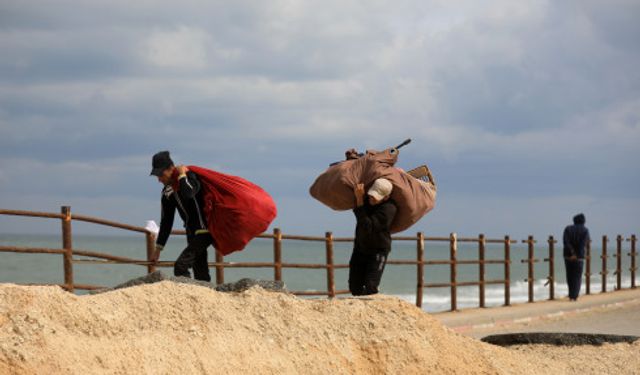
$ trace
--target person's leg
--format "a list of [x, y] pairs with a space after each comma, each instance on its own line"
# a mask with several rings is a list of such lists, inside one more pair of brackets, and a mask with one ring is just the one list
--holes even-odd
[[189, 271], [195, 259], [195, 255], [194, 250], [190, 245], [190, 241], [188, 239], [188, 246], [184, 249], [176, 260], [174, 266], [174, 275], [177, 276], [192, 277]]
[[581, 275], [579, 269], [580, 262], [576, 261], [567, 261], [568, 273], [568, 278], [570, 287], [570, 291], [569, 295], [570, 299], [575, 300], [577, 299], [579, 291]]
[[[188, 236], [187, 240], [188, 242], [187, 246], [176, 260], [174, 267], [174, 275], [177, 276], [191, 277], [189, 270], [189, 268], [194, 268], [194, 273], [197, 272], [196, 278], [199, 277], [206, 277], [202, 275], [202, 252], [204, 252], [205, 265], [206, 263], [206, 249], [211, 243], [210, 236], [206, 235], [200, 235], [198, 236]], [[199, 264], [197, 271], [194, 267], [195, 263], [198, 258]], [[208, 272], [208, 266], [207, 268], [207, 274]]]
[[377, 294], [382, 275], [386, 264], [387, 258], [388, 253], [384, 252], [379, 253], [375, 254], [369, 256], [369, 260], [367, 263], [365, 279], [365, 295]]
[[573, 282], [572, 269], [571, 264], [572, 262], [565, 258], [565, 264], [566, 282], [567, 282], [569, 298], [572, 299], [574, 294], [573, 287]]
[[200, 234], [195, 236], [193, 245], [195, 248], [195, 257], [193, 265], [194, 279], [209, 282], [211, 281], [208, 264], [208, 253], [207, 249], [212, 243], [212, 237], [208, 234]]
[[349, 264], [349, 274], [348, 283], [350, 292], [355, 296], [363, 295], [364, 293], [365, 276], [366, 266], [366, 260], [365, 255], [359, 252], [354, 249], [351, 256]]
[[583, 270], [584, 261], [578, 261], [576, 262], [575, 263], [575, 273], [574, 278], [575, 276], [574, 293], [574, 298], [576, 301], [579, 296], [581, 287], [582, 276]]

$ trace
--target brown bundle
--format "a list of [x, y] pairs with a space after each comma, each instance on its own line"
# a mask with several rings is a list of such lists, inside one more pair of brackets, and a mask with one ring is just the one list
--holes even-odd
[[[391, 232], [396, 233], [407, 229], [419, 220], [435, 206], [436, 188], [432, 182], [424, 182], [395, 167], [399, 153], [397, 149], [393, 148], [379, 152], [371, 150], [361, 157], [344, 161], [330, 167], [318, 177], [310, 188], [310, 194], [324, 204], [335, 210], [341, 211], [355, 208], [354, 186], [362, 182], [365, 186], [365, 192], [377, 178], [386, 178], [393, 184], [394, 188], [391, 194], [391, 199], [395, 201], [398, 210], [391, 227]], [[353, 153], [348, 151], [347, 158]]]

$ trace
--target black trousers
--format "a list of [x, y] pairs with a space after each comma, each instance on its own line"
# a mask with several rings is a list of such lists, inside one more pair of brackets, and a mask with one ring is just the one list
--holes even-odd
[[207, 248], [214, 243], [210, 233], [187, 236], [188, 245], [182, 252], [175, 263], [174, 270], [174, 276], [180, 276], [191, 277], [189, 270], [189, 268], [193, 268], [194, 275], [194, 279], [210, 282], [211, 278], [209, 273]]
[[348, 282], [350, 291], [354, 296], [369, 295], [378, 293], [378, 289], [387, 259], [389, 251], [384, 251], [371, 254], [366, 254], [360, 251], [354, 250], [349, 263], [349, 278]]
[[566, 275], [569, 292], [569, 298], [575, 300], [578, 298], [580, 292], [583, 267], [584, 261], [581, 259], [574, 261], [565, 258]]

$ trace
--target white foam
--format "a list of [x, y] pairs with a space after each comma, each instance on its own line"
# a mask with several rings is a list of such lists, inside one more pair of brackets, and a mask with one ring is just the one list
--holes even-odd
[[[426, 289], [423, 294], [423, 309], [430, 312], [441, 311], [448, 311], [451, 307], [450, 288], [439, 288], [437, 289]], [[470, 308], [479, 306], [479, 287], [475, 286], [469, 287], [457, 287], [457, 306], [459, 309]], [[485, 289], [485, 306], [491, 307], [503, 305], [505, 301], [504, 296], [504, 286], [491, 285]], [[528, 283], [523, 281], [517, 281], [511, 284], [510, 293], [510, 303], [522, 303], [527, 302], [529, 297], [528, 290]], [[547, 280], [536, 280], [534, 283], [534, 301], [540, 301], [549, 299], [549, 285], [544, 285]], [[568, 293], [568, 288], [566, 283], [555, 283], [554, 298], [564, 298]], [[415, 294], [407, 294], [403, 293], [396, 296], [410, 303], [415, 303], [416, 298]], [[616, 281], [615, 277], [607, 277], [607, 291], [612, 292]], [[601, 289], [601, 282], [591, 282], [591, 293], [600, 293]], [[629, 287], [631, 279], [629, 277], [622, 280], [623, 288]], [[581, 288], [581, 294], [585, 294], [586, 290], [584, 279]]]

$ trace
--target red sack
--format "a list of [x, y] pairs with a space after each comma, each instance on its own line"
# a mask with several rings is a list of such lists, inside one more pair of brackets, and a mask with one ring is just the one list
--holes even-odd
[[199, 177], [203, 190], [204, 212], [206, 216], [209, 231], [214, 239], [216, 250], [225, 255], [244, 249], [248, 242], [265, 231], [276, 217], [277, 211], [275, 203], [270, 195], [260, 187], [240, 177], [225, 174], [197, 166], [188, 166], [187, 168]]

